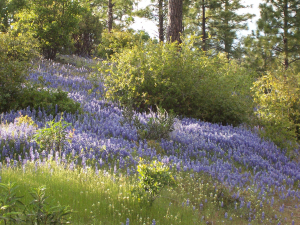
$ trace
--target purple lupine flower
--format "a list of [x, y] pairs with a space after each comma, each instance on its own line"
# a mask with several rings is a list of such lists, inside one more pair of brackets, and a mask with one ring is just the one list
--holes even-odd
[[272, 197], [271, 202], [271, 206], [273, 206], [274, 202], [274, 197]]
[[156, 223], [155, 219], [153, 219], [152, 224], [152, 225], [156, 225]]
[[199, 207], [200, 205], [200, 210], [204, 209], [203, 208], [203, 204], [201, 202], [200, 204]]
[[126, 225], [129, 225], [129, 218], [127, 218], [126, 221]]
[[225, 212], [225, 215], [224, 215], [226, 219], [228, 218], [228, 214], [229, 213]]
[[250, 200], [247, 204], [247, 208], [250, 209], [251, 207], [251, 202]]

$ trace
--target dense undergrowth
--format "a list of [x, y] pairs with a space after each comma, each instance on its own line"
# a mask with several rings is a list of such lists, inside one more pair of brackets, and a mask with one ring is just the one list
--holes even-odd
[[[60, 88], [68, 93], [68, 97], [81, 104], [82, 111], [58, 113], [54, 116], [43, 110], [30, 108], [2, 113], [1, 118], [0, 134], [1, 160], [0, 176], [2, 185], [13, 181], [17, 185], [16, 194], [24, 204], [14, 208], [17, 213], [10, 215], [11, 219], [7, 218], [7, 209], [1, 196], [1, 223], [13, 223], [13, 219], [19, 219], [19, 223], [26, 223], [23, 212], [33, 199], [28, 191], [46, 185], [45, 194], [50, 197], [49, 206], [69, 206], [72, 212], [63, 218], [74, 224], [294, 224], [299, 223], [299, 164], [296, 150], [292, 159], [272, 142], [261, 139], [258, 134], [242, 127], [225, 126], [206, 122], [190, 118], [172, 118], [162, 112], [141, 113], [125, 109], [118, 104], [105, 100], [104, 86], [96, 71], [86, 66], [79, 67], [43, 60], [34, 65], [29, 75], [29, 81], [37, 85], [44, 85], [49, 89]], [[168, 118], [172, 119], [174, 123], [168, 135], [151, 141], [149, 134], [165, 130], [162, 124], [168, 125]]]

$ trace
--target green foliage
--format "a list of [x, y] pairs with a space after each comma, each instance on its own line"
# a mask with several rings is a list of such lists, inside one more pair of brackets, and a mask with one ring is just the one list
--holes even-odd
[[71, 45], [71, 34], [76, 31], [78, 25], [80, 12], [81, 8], [78, 1], [64, 0], [42, 0], [44, 1], [36, 0], [31, 0], [23, 10], [19, 12], [17, 16], [18, 20], [14, 25], [14, 30], [18, 32], [25, 33], [31, 33], [38, 40], [40, 49], [45, 58], [50, 59], [54, 59], [57, 52]]
[[140, 161], [139, 166], [138, 164], [137, 170], [139, 174], [139, 178], [138, 189], [132, 191], [134, 192], [138, 192], [140, 198], [141, 196], [146, 197], [146, 199], [150, 201], [151, 205], [161, 191], [165, 186], [175, 186], [176, 182], [174, 178], [169, 170], [169, 167], [160, 162], [156, 161], [153, 161], [149, 164], [144, 164], [144, 163]]
[[75, 54], [83, 56], [83, 55], [87, 55], [90, 56], [100, 42], [102, 30], [102, 25], [100, 21], [98, 16], [94, 15], [90, 9], [90, 7], [89, 6], [84, 8], [83, 12], [81, 14], [81, 18], [78, 25], [78, 30], [72, 35], [73, 41], [74, 39]]
[[98, 57], [104, 58], [109, 57], [115, 53], [119, 53], [120, 52], [124, 49], [126, 48], [130, 49], [137, 44], [142, 41], [146, 41], [150, 38], [149, 35], [142, 31], [136, 34], [132, 31], [130, 30], [124, 31], [112, 30], [112, 32], [105, 31], [102, 35], [102, 39], [101, 43], [98, 47], [97, 54]]
[[29, 107], [38, 111], [40, 109], [45, 109], [46, 113], [55, 116], [60, 112], [66, 112], [75, 114], [77, 111], [82, 112], [82, 110], [80, 107], [80, 103], [75, 102], [68, 97], [68, 93], [61, 90], [47, 90], [43, 89], [39, 90], [34, 87], [27, 87], [22, 89], [22, 95], [17, 99], [17, 103], [18, 107], [15, 109], [23, 109]]
[[300, 119], [300, 109], [298, 101], [300, 97], [300, 86], [299, 74], [295, 74], [291, 71], [279, 72], [281, 71], [276, 71], [272, 72], [269, 72], [264, 76], [258, 79], [253, 85], [252, 90], [255, 104], [257, 108], [258, 124], [262, 127], [261, 134], [262, 136], [270, 139], [277, 145], [282, 148], [290, 149], [295, 147], [297, 139], [300, 139], [299, 125]]
[[22, 197], [17, 197], [17, 192], [18, 186], [14, 183], [7, 183], [9, 184], [0, 183], [0, 221], [3, 220], [6, 222], [10, 222], [10, 224], [65, 224], [69, 222], [65, 217], [73, 212], [68, 207], [59, 205], [55, 206], [48, 205], [46, 202], [47, 198], [45, 194], [45, 187], [43, 186], [33, 189], [30, 193], [33, 199], [33, 201], [28, 205], [24, 205], [22, 201], [21, 202]]
[[175, 115], [171, 112], [170, 114], [165, 110], [156, 106], [156, 113], [150, 110], [149, 119], [145, 122], [141, 122], [138, 117], [139, 116], [135, 116], [134, 107], [133, 109], [132, 104], [126, 104], [122, 112], [123, 118], [124, 119], [120, 121], [120, 123], [123, 127], [124, 123], [127, 123], [134, 126], [137, 130], [138, 135], [141, 140], [147, 139], [148, 140], [152, 140], [169, 139], [170, 133], [174, 130], [173, 126], [175, 118]]
[[66, 130], [67, 127], [71, 126], [71, 124], [64, 121], [62, 116], [58, 122], [51, 121], [47, 122], [45, 128], [37, 130], [36, 134], [33, 136], [33, 140], [40, 146], [41, 151], [45, 149], [48, 150], [52, 148], [52, 149], [60, 152], [61, 153], [68, 138], [67, 136], [68, 132]]
[[0, 5], [0, 32], [6, 32], [8, 31], [12, 21], [13, 21], [17, 18], [15, 18], [15, 14], [20, 10], [26, 6], [26, 0], [1, 0]]
[[37, 127], [37, 126], [33, 120], [32, 119], [32, 118], [27, 115], [23, 116], [20, 112], [20, 117], [16, 118], [15, 121], [16, 123], [17, 121], [17, 125], [20, 126], [22, 124], [26, 124], [28, 125]]
[[68, 221], [65, 217], [73, 212], [69, 209], [69, 207], [59, 205], [55, 206], [49, 206], [46, 201], [47, 197], [46, 198], [45, 191], [46, 187], [42, 186], [32, 190], [30, 193], [33, 199], [33, 200], [26, 208], [26, 220], [27, 224], [28, 222], [32, 224], [64, 224], [68, 223]]
[[31, 40], [29, 36], [21, 35], [16, 36], [11, 33], [0, 33], [0, 112], [8, 111], [16, 106], [19, 97], [22, 89], [22, 84], [24, 84], [29, 66], [29, 62], [36, 54], [34, 50], [35, 45], [34, 41]]
[[151, 107], [157, 105], [165, 109], [169, 112], [173, 110], [176, 115], [198, 118], [211, 122], [237, 125], [247, 121], [252, 112], [252, 108], [250, 94], [250, 88], [252, 81], [251, 75], [246, 69], [239, 66], [232, 60], [229, 64], [225, 56], [221, 55], [211, 58], [207, 57], [204, 52], [193, 48], [193, 38], [184, 42], [180, 47], [180, 52], [176, 43], [163, 43], [155, 44], [151, 42], [147, 44], [139, 45], [112, 56], [110, 68], [104, 72], [110, 72], [110, 76], [105, 77], [105, 84], [107, 88], [106, 97], [112, 100], [118, 100], [123, 104], [132, 101], [134, 107], [144, 111]]
[[250, 70], [255, 70], [260, 76], [264, 75], [266, 71], [274, 69], [280, 65], [280, 62], [276, 61], [276, 57], [275, 55], [276, 51], [273, 48], [271, 39], [273, 39], [268, 35], [260, 35], [260, 31], [256, 31], [256, 33], [253, 32], [252, 35], [248, 35], [248, 36], [242, 39], [243, 42], [245, 46], [245, 50], [244, 65], [245, 66]]
[[212, 37], [211, 42], [212, 48], [217, 50], [217, 52], [222, 52], [226, 53], [228, 58], [234, 57], [237, 52], [235, 50], [234, 42], [237, 38], [237, 31], [242, 30], [247, 30], [247, 21], [251, 19], [254, 15], [249, 13], [245, 14], [236, 13], [240, 10], [248, 7], [243, 5], [241, 0], [223, 0], [219, 2], [219, 7], [214, 7], [207, 21], [208, 21], [209, 32]]
[[299, 46], [298, 44], [300, 40], [299, 14], [300, 12], [299, 6], [299, 2], [294, 0], [288, 0], [284, 1], [280, 0], [274, 0], [270, 1], [266, 1], [259, 6], [261, 13], [261, 17], [257, 23], [259, 31], [264, 33], [264, 35], [268, 37], [272, 46], [268, 50], [272, 49], [273, 55], [275, 57], [281, 57], [281, 64], [284, 64], [286, 69], [292, 63], [299, 59]]
[[138, 118], [139, 117], [135, 117], [134, 121], [134, 125], [136, 128], [140, 139], [154, 140], [169, 139], [170, 134], [174, 129], [173, 127], [175, 116], [172, 112], [168, 115], [167, 111], [157, 106], [157, 113], [150, 111], [150, 115], [149, 119], [146, 123], [142, 123]]
[[15, 183], [7, 183], [9, 184], [0, 183], [0, 221], [4, 220], [6, 225], [6, 221], [14, 222], [18, 222], [20, 218], [18, 218], [21, 213], [22, 212], [18, 212], [19, 206], [23, 206], [23, 203], [20, 201], [22, 197], [18, 197], [16, 191], [17, 187]]

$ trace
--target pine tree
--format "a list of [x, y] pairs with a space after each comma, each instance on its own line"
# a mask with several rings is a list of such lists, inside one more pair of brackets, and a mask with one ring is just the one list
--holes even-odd
[[244, 66], [248, 67], [249, 69], [254, 70], [260, 74], [262, 75], [268, 70], [274, 66], [275, 61], [276, 57], [276, 53], [274, 49], [272, 49], [271, 37], [267, 34], [263, 35], [262, 36], [258, 30], [254, 33], [254, 31], [253, 30], [252, 34], [242, 38], [241, 42], [244, 44]]
[[209, 32], [212, 37], [211, 44], [210, 48], [214, 48], [218, 52], [222, 52], [226, 53], [228, 59], [234, 56], [234, 42], [237, 38], [237, 31], [243, 30], [247, 29], [247, 21], [255, 15], [247, 13], [242, 15], [238, 14], [238, 10], [248, 7], [241, 4], [241, 0], [218, 0], [219, 7], [213, 8], [211, 12], [211, 17], [209, 17], [207, 21], [208, 27]]
[[189, 2], [185, 1], [185, 4], [186, 10], [184, 10], [184, 34], [186, 35], [190, 35], [194, 34], [202, 37], [202, 42], [200, 45], [202, 46], [202, 50], [205, 51], [207, 50], [208, 33], [207, 22], [209, 18], [213, 16], [212, 14], [211, 16], [211, 10], [219, 6], [218, 1], [219, 0], [189, 0]]
[[136, 5], [139, 0], [90, 0], [92, 1], [91, 5], [95, 8], [94, 13], [95, 15], [99, 16], [101, 22], [104, 28], [105, 28], [110, 32], [114, 29], [121, 29], [125, 27], [129, 27], [130, 24], [134, 21], [132, 15], [134, 5]]
[[300, 0], [265, 0], [265, 3], [260, 4], [261, 14], [261, 18], [258, 22], [258, 28], [266, 35], [270, 36], [272, 44], [272, 49], [276, 51], [276, 56], [283, 56], [283, 63], [286, 69], [288, 68], [290, 64], [300, 59], [300, 19]]

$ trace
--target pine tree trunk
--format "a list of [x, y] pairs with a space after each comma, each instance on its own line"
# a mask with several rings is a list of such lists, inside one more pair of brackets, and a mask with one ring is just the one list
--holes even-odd
[[203, 44], [202, 49], [204, 51], [206, 51], [206, 14], [205, 16], [206, 9], [205, 4], [205, 0], [202, 0], [202, 40]]
[[183, 13], [182, 15], [183, 7], [183, 0], [169, 0], [168, 11], [168, 20], [167, 37], [167, 41], [173, 42], [178, 41], [178, 43], [181, 43], [180, 34], [181, 36], [182, 28], [182, 21]]
[[110, 33], [112, 29], [113, 19], [113, 11], [114, 3], [113, 5], [112, 0], [108, 0], [108, 17], [107, 24], [108, 30]]
[[288, 57], [289, 53], [288, 44], [288, 37], [287, 39], [288, 33], [288, 15], [289, 17], [288, 12], [288, 1], [286, 0], [284, 0], [284, 28], [283, 26], [284, 32], [283, 42], [284, 46], [284, 61], [285, 69], [288, 69], [289, 63]]
[[229, 41], [229, 36], [227, 39], [227, 34], [229, 34], [229, 24], [228, 15], [229, 1], [227, 0], [225, 2], [225, 9], [226, 15], [224, 21], [224, 25], [226, 28], [226, 30], [224, 36], [224, 50], [227, 56], [228, 61], [230, 58], [230, 53], [231, 47]]
[[163, 9], [163, 0], [159, 0], [159, 40], [160, 42], [164, 42], [164, 31], [163, 22], [164, 18]]

